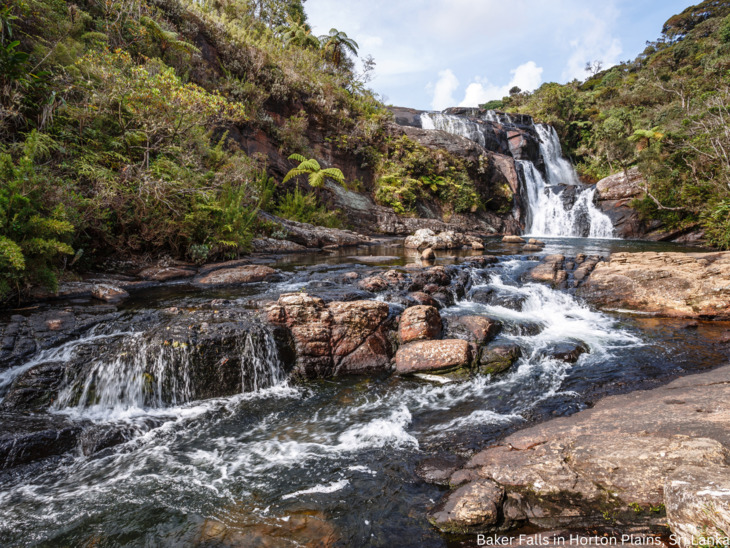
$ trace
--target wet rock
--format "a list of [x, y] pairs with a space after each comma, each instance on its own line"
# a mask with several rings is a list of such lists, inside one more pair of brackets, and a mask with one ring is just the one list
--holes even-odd
[[348, 272], [343, 275], [343, 279], [346, 281], [353, 281], [359, 279], [360, 275], [358, 272], [357, 272], [351, 271], [353, 272]]
[[476, 302], [493, 306], [499, 306], [517, 311], [521, 310], [524, 303], [527, 299], [526, 295], [519, 293], [507, 291], [502, 291], [497, 289], [486, 287], [480, 287], [470, 292], [468, 297], [472, 302]]
[[410, 286], [410, 291], [418, 291], [432, 285], [444, 287], [450, 285], [451, 281], [451, 276], [444, 266], [434, 266], [424, 271], [418, 272], [412, 277], [412, 282]]
[[577, 362], [581, 355], [589, 352], [589, 349], [581, 343], [568, 342], [564, 342], [556, 345], [546, 351], [545, 355], [551, 358], [569, 363], [573, 363]]
[[390, 270], [383, 273], [379, 273], [365, 278], [358, 283], [358, 285], [361, 289], [375, 293], [383, 291], [387, 289], [393, 289], [398, 287], [407, 279], [406, 275], [395, 270]]
[[473, 238], [469, 240], [469, 244], [471, 248], [477, 250], [481, 250], [485, 249], [485, 245], [484, 244], [481, 240], [475, 239], [474, 240]]
[[120, 287], [108, 284], [95, 284], [92, 290], [92, 296], [97, 299], [105, 302], [112, 303], [120, 302], [129, 297], [129, 293]]
[[465, 258], [463, 262], [466, 263], [476, 265], [483, 267], [487, 265], [499, 263], [499, 259], [495, 256], [491, 255], [483, 255], [481, 256], [476, 256]]
[[14, 381], [0, 404], [0, 410], [26, 412], [39, 412], [48, 408], [56, 398], [59, 388], [61, 387], [66, 366], [64, 362], [51, 362], [38, 365], [19, 375]]
[[434, 292], [430, 294], [439, 304], [438, 308], [443, 308], [455, 305], [455, 301], [454, 296], [450, 291], [439, 290]]
[[163, 282], [176, 279], [187, 278], [195, 276], [197, 270], [193, 268], [172, 266], [154, 266], [143, 269], [138, 275], [143, 279], [151, 281]]
[[253, 283], [267, 281], [274, 281], [280, 277], [279, 272], [271, 267], [260, 265], [245, 265], [239, 267], [216, 270], [208, 274], [196, 279], [196, 283], [206, 285], [221, 285], [234, 284]]
[[508, 370], [522, 355], [522, 350], [518, 345], [514, 344], [500, 344], [482, 348], [479, 358], [479, 372], [486, 374], [496, 374]]
[[83, 428], [81, 423], [77, 423], [58, 416], [44, 415], [23, 415], [4, 413], [0, 413], [0, 469], [6, 469], [57, 456], [73, 451], [77, 446], [79, 437]]
[[[685, 548], [699, 544], [710, 546], [726, 544], [730, 530], [730, 476], [727, 469], [714, 469], [707, 467], [683, 466], [668, 476], [664, 489], [667, 520], [681, 547]], [[702, 537], [705, 541], [699, 541]]]
[[405, 344], [413, 341], [434, 339], [440, 336], [442, 329], [442, 323], [440, 315], [436, 307], [430, 306], [418, 305], [406, 309], [400, 317], [398, 336], [401, 343]]
[[9, 317], [5, 323], [0, 323], [0, 371], [4, 368], [19, 365], [25, 360], [38, 351], [52, 347], [79, 336], [95, 325], [105, 321], [110, 321], [119, 317], [116, 307], [112, 305], [100, 305], [93, 306], [77, 306], [60, 309], [39, 310], [26, 315], [16, 314]]
[[524, 320], [522, 321], [505, 321], [503, 324], [504, 332], [510, 335], [527, 336], [535, 336], [539, 334], [543, 331], [544, 327], [541, 323]]
[[524, 246], [523, 247], [521, 251], [524, 253], [533, 253], [542, 251], [542, 246], [536, 245], [528, 244]]
[[132, 438], [134, 434], [131, 427], [117, 424], [95, 424], [84, 429], [80, 436], [79, 441], [82, 453], [87, 456], [95, 454], [125, 442]]
[[428, 294], [423, 292], [416, 291], [408, 294], [408, 295], [416, 304], [430, 306], [437, 308], [441, 308], [441, 304]]
[[437, 233], [429, 229], [421, 229], [416, 231], [413, 235], [406, 238], [404, 244], [407, 249], [419, 249], [430, 248], [435, 250], [442, 249], [457, 249], [462, 247], [468, 243], [466, 237], [462, 234], [452, 231], [445, 231]]
[[372, 264], [386, 264], [394, 261], [399, 259], [401, 257], [395, 256], [376, 256], [373, 255], [369, 256], [352, 256], [348, 258], [358, 262], [362, 262]]
[[482, 345], [492, 340], [498, 335], [502, 328], [502, 324], [498, 321], [484, 316], [468, 315], [448, 318], [448, 327], [447, 332], [452, 337], [464, 339]]
[[321, 299], [300, 293], [280, 295], [278, 302], [267, 307], [267, 314], [270, 322], [287, 328], [292, 335], [296, 351], [295, 374], [307, 378], [385, 371], [389, 369], [393, 351], [388, 335], [392, 327], [389, 320], [389, 308], [386, 303], [377, 301], [334, 302], [327, 304]]
[[600, 306], [644, 311], [666, 316], [711, 319], [730, 319], [730, 252], [712, 253], [616, 253], [610, 256], [610, 261], [596, 264], [589, 277], [578, 290], [579, 295]]
[[441, 531], [452, 533], [464, 533], [487, 530], [497, 524], [505, 493], [504, 488], [493, 481], [488, 479], [480, 479], [459, 488], [445, 497], [445, 498], [428, 516], [429, 521]]
[[396, 373], [401, 374], [409, 374], [418, 372], [437, 371], [443, 372], [471, 365], [472, 357], [471, 347], [467, 341], [456, 339], [446, 340], [414, 342], [399, 348], [396, 354]]
[[425, 248], [421, 254], [421, 259], [426, 261], [430, 261], [435, 259], [435, 254], [432, 248]]
[[527, 245], [532, 245], [536, 246], [543, 247], [546, 245], [543, 241], [532, 238], [530, 238], [527, 243], [529, 244]]
[[[683, 524], [692, 523], [699, 517], [695, 509], [709, 503], [721, 510], [712, 516], [720, 524], [726, 517], [730, 447], [730, 365], [709, 372], [686, 376], [656, 389], [603, 398], [593, 407], [567, 417], [557, 418], [517, 432], [472, 457], [466, 466], [451, 476], [449, 484], [470, 487], [476, 482], [493, 481], [506, 490], [501, 505], [501, 517], [494, 523], [490, 506], [461, 520], [441, 519], [445, 531], [454, 527], [477, 528], [483, 532], [492, 532], [521, 522], [544, 528], [573, 527], [588, 528], [605, 526], [607, 512], [624, 530], [636, 526], [645, 531], [662, 523], [663, 515], [650, 509], [666, 505], [670, 526], [689, 536], [693, 530]], [[471, 504], [474, 494], [468, 489], [459, 488], [447, 495], [444, 502], [454, 507]], [[486, 519], [475, 527], [480, 512]]]
[[418, 477], [427, 483], [438, 485], [448, 486], [451, 475], [464, 464], [465, 459], [456, 455], [441, 455], [425, 459], [417, 465], [415, 472]]
[[502, 238], [502, 242], [504, 243], [515, 244], [523, 244], [527, 242], [521, 237], [516, 235], [507, 235]]
[[562, 255], [556, 254], [545, 256], [540, 263], [533, 270], [528, 273], [527, 277], [529, 281], [547, 283], [554, 286], [558, 286], [567, 279], [567, 275], [563, 268], [563, 263], [566, 258]]

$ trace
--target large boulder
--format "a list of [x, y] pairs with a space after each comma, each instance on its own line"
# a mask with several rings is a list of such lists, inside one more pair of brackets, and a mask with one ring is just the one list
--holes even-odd
[[522, 350], [517, 344], [496, 344], [484, 348], [481, 350], [478, 363], [479, 371], [486, 374], [496, 374], [508, 370], [522, 355]]
[[196, 283], [206, 285], [221, 285], [251, 283], [276, 280], [280, 277], [278, 271], [270, 267], [261, 265], [244, 265], [238, 267], [216, 270], [197, 279]]
[[667, 316], [714, 319], [730, 319], [730, 252], [718, 253], [666, 253], [647, 252], [643, 253], [618, 253], [611, 255], [609, 262], [599, 262], [578, 290], [580, 295], [590, 301], [604, 307], [638, 310]]
[[554, 286], [558, 286], [567, 280], [567, 274], [564, 269], [565, 256], [558, 254], [545, 256], [537, 266], [529, 272], [527, 276], [529, 281], [547, 283]]
[[470, 240], [462, 234], [452, 231], [444, 231], [437, 233], [429, 229], [421, 229], [416, 231], [413, 235], [406, 238], [404, 244], [406, 248], [413, 249], [456, 249], [471, 244]]
[[401, 374], [410, 374], [422, 372], [445, 372], [464, 367], [470, 366], [472, 361], [472, 349], [468, 342], [460, 339], [449, 339], [445, 340], [414, 342], [399, 348], [396, 354], [396, 373]]
[[448, 318], [448, 334], [455, 338], [460, 338], [482, 345], [487, 343], [492, 340], [498, 335], [502, 328], [502, 324], [497, 320], [483, 316], [471, 315], [452, 317]]
[[504, 488], [488, 478], [472, 482], [459, 488], [445, 497], [438, 507], [429, 513], [429, 521], [442, 531], [453, 533], [467, 533], [473, 531], [482, 531], [494, 526], [498, 523], [504, 496]]
[[596, 184], [596, 193], [597, 205], [611, 220], [617, 235], [624, 238], [638, 238], [644, 236], [650, 227], [641, 220], [638, 212], [630, 206], [632, 202], [645, 194], [641, 187], [645, 185], [645, 181], [638, 169], [634, 167], [625, 172], [615, 173], [603, 179]]
[[400, 341], [403, 344], [419, 340], [425, 340], [438, 338], [442, 330], [442, 323], [440, 315], [437, 309], [433, 306], [418, 305], [406, 309], [401, 316], [399, 324], [399, 329], [398, 333]]
[[322, 299], [299, 293], [281, 295], [277, 302], [267, 306], [268, 321], [285, 328], [291, 333], [296, 351], [296, 362], [294, 373], [305, 378], [328, 377], [344, 374], [369, 373], [389, 370], [393, 351], [389, 335], [392, 328], [387, 303], [369, 300], [325, 303]]

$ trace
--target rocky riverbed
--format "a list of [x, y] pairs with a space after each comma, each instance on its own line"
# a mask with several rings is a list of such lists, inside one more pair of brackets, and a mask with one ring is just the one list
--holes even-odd
[[[687, 293], [649, 313], [666, 315], [669, 306], [722, 301], [726, 254], [697, 255], [647, 244], [560, 240], [533, 242], [432, 234], [428, 243], [461, 240], [424, 260], [420, 243], [409, 250], [399, 240], [315, 255], [266, 256], [210, 266], [167, 265], [83, 282], [123, 287], [129, 296], [115, 303], [82, 291], [5, 315], [2, 324], [0, 467], [1, 540], [77, 544], [102, 534], [108, 543], [126, 544], [144, 542], [285, 543], [320, 537], [332, 544], [387, 544], [395, 538], [438, 547], [456, 540], [454, 534], [495, 531], [524, 526], [623, 529], [694, 534], [690, 523], [705, 500], [680, 482], [704, 482], [721, 492], [727, 440], [720, 435], [727, 419], [724, 405], [727, 370], [720, 368], [653, 390], [600, 399], [609, 394], [659, 386], [677, 376], [725, 364], [730, 340], [722, 313], [675, 314], [688, 320], [636, 315], [643, 305], [626, 290], [605, 301], [611, 276], [622, 276], [624, 287], [661, 291], [678, 283]], [[640, 275], [654, 262], [664, 265], [655, 278]], [[155, 508], [157, 527], [151, 529], [145, 516]], [[691, 467], [712, 467], [714, 477]], [[633, 314], [610, 311], [631, 307]], [[718, 528], [725, 515], [719, 504]]]

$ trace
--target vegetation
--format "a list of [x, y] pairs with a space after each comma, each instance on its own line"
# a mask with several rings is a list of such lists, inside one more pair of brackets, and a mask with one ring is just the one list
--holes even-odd
[[730, 248], [730, 133], [727, 123], [730, 119], [730, 1], [706, 0], [670, 18], [663, 27], [661, 37], [648, 45], [637, 58], [602, 71], [600, 62], [588, 63], [586, 82], [574, 81], [565, 85], [546, 83], [533, 93], [518, 92], [485, 106], [530, 114], [538, 120], [555, 126], [565, 149], [584, 178], [595, 181], [611, 173], [637, 166], [647, 181], [646, 196], [637, 206], [646, 218], [662, 219], [671, 228], [702, 226], [711, 242], [722, 248]]
[[[356, 73], [347, 55], [356, 54], [356, 44], [335, 28], [324, 44], [310, 34], [301, 0], [124, 0], [65, 2], [58, 0], [0, 0], [0, 303], [38, 283], [55, 286], [59, 273], [69, 266], [88, 267], [108, 256], [167, 255], [199, 261], [236, 256], [247, 250], [255, 233], [267, 234], [271, 226], [258, 221], [258, 209], [269, 209], [291, 218], [333, 226], [340, 221], [311, 195], [299, 190], [278, 189], [264, 160], [241, 147], [241, 130], [260, 131], [282, 151], [311, 154], [307, 131], [313, 125], [356, 156], [375, 147], [388, 114], [364, 84], [368, 75]], [[300, 168], [314, 187], [330, 178], [344, 183], [342, 172], [302, 157]]]

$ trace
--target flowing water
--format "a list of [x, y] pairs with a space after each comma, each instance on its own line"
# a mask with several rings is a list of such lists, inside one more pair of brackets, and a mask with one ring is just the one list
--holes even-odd
[[[77, 387], [73, 398], [69, 386], [54, 405], [53, 414], [73, 420], [124, 428], [130, 440], [91, 456], [76, 454], [0, 475], [0, 545], [103, 546], [253, 545], [265, 538], [275, 546], [305, 545], [314, 539], [331, 538], [337, 546], [456, 546], [461, 541], [438, 534], [424, 517], [445, 490], [422, 482], [414, 471], [424, 458], [446, 454], [463, 456], [533, 422], [578, 411], [605, 394], [654, 386], [678, 375], [717, 365], [727, 358], [728, 349], [720, 337], [726, 326], [704, 323], [687, 330], [679, 322], [597, 311], [567, 292], [520, 281], [536, 260], [512, 254], [502, 243], [492, 242], [487, 250], [500, 256], [499, 264], [480, 270], [463, 264], [473, 283], [466, 296], [441, 312], [445, 318], [466, 313], [497, 317], [505, 326], [497, 341], [519, 344], [524, 356], [507, 372], [498, 376], [478, 376], [444, 384], [387, 375], [341, 378], [295, 384], [288, 381], [266, 325], [240, 333], [242, 393], [225, 398], [191, 401], [182, 354], [151, 353], [141, 328], [129, 329], [130, 319], [172, 307], [194, 307], [218, 297], [243, 305], [284, 292], [304, 290], [314, 294], [336, 291], [335, 280], [344, 272], [374, 268], [357, 254], [379, 254], [384, 267], [400, 268], [412, 259], [401, 247], [352, 251], [313, 263], [312, 256], [294, 257], [279, 265], [288, 275], [283, 282], [207, 292], [183, 286], [150, 290], [125, 304], [124, 317], [96, 328], [80, 339], [43, 352], [24, 365], [2, 372], [0, 396], [15, 375], [47, 360], [74, 360], [87, 347], [118, 341], [122, 350], [107, 362], [98, 357], [87, 360], [88, 379], [66, 379]], [[605, 254], [614, 249], [657, 249], [657, 244], [624, 243], [619, 241], [549, 239], [545, 252]], [[550, 349], [570, 341], [589, 348], [573, 365], [550, 357]], [[165, 397], [165, 385], [177, 384], [179, 398]], [[484, 304], [477, 296], [486, 291], [499, 297]], [[152, 379], [144, 379], [150, 368], [158, 372]], [[442, 262], [460, 263], [458, 255]]]
[[[581, 184], [571, 163], [563, 157], [559, 139], [554, 127], [543, 124], [531, 124], [521, 129], [533, 132], [539, 143], [540, 159], [544, 166], [544, 173], [530, 160], [514, 158], [527, 202], [525, 235], [541, 237], [572, 237], [611, 238], [615, 235], [610, 218], [594, 205], [595, 189]], [[487, 111], [479, 117], [473, 115], [469, 118], [450, 114], [438, 113], [425, 113], [421, 115], [421, 124], [424, 129], [440, 130], [465, 137], [487, 148], [494, 131], [492, 124], [511, 126], [517, 125], [508, 114]]]

